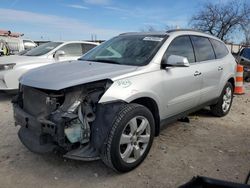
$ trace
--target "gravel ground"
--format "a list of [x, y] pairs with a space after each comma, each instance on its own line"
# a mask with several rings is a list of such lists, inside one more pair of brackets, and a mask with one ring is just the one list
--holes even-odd
[[105, 166], [101, 161], [87, 162], [68, 160], [56, 155], [49, 155], [43, 156], [35, 154], [27, 150], [19, 141], [17, 135], [18, 127], [14, 126], [11, 102], [11, 96], [4, 93], [0, 93], [0, 188], [24, 187], [26, 188], [55, 187], [66, 188], [89, 187], [171, 187], [176, 187], [190, 180], [193, 176], [200, 175], [231, 181], [239, 182], [243, 182], [250, 168], [250, 93], [250, 83], [246, 87], [246, 94], [241, 96], [236, 96], [231, 111], [226, 117], [220, 118], [213, 117], [206, 108], [190, 116], [190, 123], [177, 122], [172, 124], [163, 130], [159, 137], [155, 138], [154, 143], [148, 156], [144, 162], [138, 168], [131, 172], [124, 174], [117, 174]]

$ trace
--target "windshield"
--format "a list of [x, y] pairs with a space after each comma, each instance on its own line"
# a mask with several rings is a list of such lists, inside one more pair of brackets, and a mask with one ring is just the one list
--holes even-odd
[[61, 44], [63, 43], [57, 42], [49, 42], [44, 44], [43, 44], [39, 46], [28, 51], [28, 52], [22, 55], [29, 56], [40, 56], [45, 54], [49, 52], [54, 49]]
[[129, 65], [140, 66], [148, 64], [160, 47], [165, 40], [166, 36], [164, 35], [121, 35], [107, 41], [99, 46], [90, 51], [83, 56], [79, 60], [93, 61], [107, 63], [112, 63], [116, 64]]

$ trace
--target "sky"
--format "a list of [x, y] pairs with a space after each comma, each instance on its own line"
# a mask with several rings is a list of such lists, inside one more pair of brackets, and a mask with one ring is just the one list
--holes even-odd
[[10, 30], [11, 31], [24, 33], [24, 38], [27, 38], [35, 40], [89, 40], [93, 37], [97, 39], [101, 39], [105, 40], [124, 32], [140, 31], [151, 26], [158, 30], [165, 30], [167, 26], [174, 28], [187, 28], [190, 19], [202, 6], [208, 0], [125, 0], [52, 0], [0, 0], [0, 29]]

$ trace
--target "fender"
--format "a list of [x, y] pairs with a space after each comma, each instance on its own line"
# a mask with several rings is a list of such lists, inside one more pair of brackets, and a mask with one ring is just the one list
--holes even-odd
[[152, 83], [146, 82], [142, 82], [143, 78], [142, 78], [138, 76], [135, 76], [130, 78], [126, 78], [114, 81], [112, 85], [110, 87], [104, 94], [101, 98], [99, 102], [100, 103], [105, 103], [120, 100], [129, 103], [139, 98], [148, 97], [148, 98], [152, 98], [157, 104], [160, 113], [160, 117], [162, 116], [160, 112], [164, 112], [163, 107], [163, 105], [161, 105], [159, 96], [155, 93], [161, 92], [161, 88], [163, 88], [159, 85], [162, 83], [158, 83], [150, 82]]

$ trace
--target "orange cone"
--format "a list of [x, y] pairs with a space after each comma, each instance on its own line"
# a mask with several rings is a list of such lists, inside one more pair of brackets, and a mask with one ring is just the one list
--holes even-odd
[[244, 94], [243, 78], [243, 66], [238, 64], [237, 63], [237, 67], [236, 80], [236, 84], [234, 94], [240, 95]]

